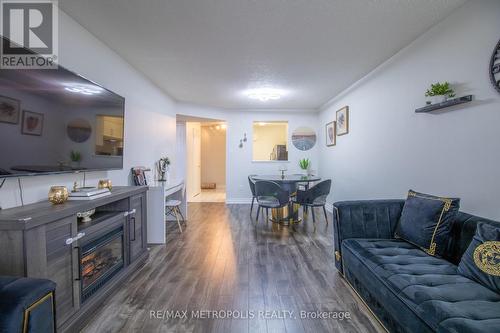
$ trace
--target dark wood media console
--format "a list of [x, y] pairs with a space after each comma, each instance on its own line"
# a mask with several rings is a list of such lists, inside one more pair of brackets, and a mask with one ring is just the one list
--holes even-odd
[[[46, 278], [56, 282], [56, 317], [58, 332], [74, 332], [83, 327], [100, 302], [116, 288], [147, 259], [146, 210], [146, 195], [147, 187], [115, 187], [109, 196], [89, 201], [70, 201], [60, 205], [53, 205], [48, 202], [42, 202], [0, 211], [0, 275], [22, 276], [38, 278]], [[77, 213], [91, 210], [96, 209], [91, 222], [83, 223], [77, 218]]]

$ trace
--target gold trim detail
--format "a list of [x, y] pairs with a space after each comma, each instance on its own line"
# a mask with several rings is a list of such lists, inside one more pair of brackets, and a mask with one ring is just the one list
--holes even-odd
[[431, 244], [431, 245], [429, 249], [425, 250], [425, 252], [432, 256], [436, 255], [435, 254], [436, 247], [436, 243], [434, 242], [432, 243]]
[[500, 241], [487, 241], [482, 244], [476, 247], [473, 254], [474, 263], [480, 270], [487, 274], [500, 277]]
[[341, 259], [341, 255], [339, 251], [335, 251], [334, 254], [335, 252], [335, 257], [336, 261], [340, 261]]
[[[23, 319], [23, 333], [27, 333], [28, 331], [28, 325], [30, 312], [35, 308], [46, 301], [46, 300], [50, 298], [51, 300], [52, 310], [54, 314], [54, 311], [53, 292], [50, 292], [38, 300], [36, 301], [24, 310]], [[54, 328], [55, 330], [55, 325]]]

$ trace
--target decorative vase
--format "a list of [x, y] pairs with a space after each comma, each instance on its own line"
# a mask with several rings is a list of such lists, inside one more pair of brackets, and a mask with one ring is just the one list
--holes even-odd
[[91, 216], [95, 213], [95, 209], [91, 209], [91, 210], [83, 212], [81, 212], [77, 213], [77, 217], [82, 219], [83, 224], [84, 223], [87, 223], [92, 221]]
[[80, 162], [78, 161], [73, 161], [70, 163], [70, 167], [73, 169], [80, 169]]
[[55, 205], [60, 204], [61, 204], [67, 201], [69, 194], [67, 188], [64, 186], [52, 186], [49, 191], [48, 196], [49, 202], [50, 202]]
[[158, 174], [158, 181], [162, 182], [166, 181], [165, 176], [165, 172], [161, 172], [161, 170]]
[[108, 188], [111, 192], [112, 188], [112, 182], [108, 179], [102, 179], [104, 180], [99, 180], [98, 184], [98, 188], [101, 189]]

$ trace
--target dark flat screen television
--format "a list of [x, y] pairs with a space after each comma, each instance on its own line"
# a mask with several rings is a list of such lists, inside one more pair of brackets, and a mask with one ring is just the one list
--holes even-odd
[[103, 87], [59, 66], [59, 69], [0, 69], [0, 178], [74, 172], [123, 169], [124, 125], [124, 98]]

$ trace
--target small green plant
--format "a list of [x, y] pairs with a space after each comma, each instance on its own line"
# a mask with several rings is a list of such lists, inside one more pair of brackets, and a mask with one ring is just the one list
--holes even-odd
[[70, 154], [70, 157], [71, 161], [77, 163], [81, 161], [81, 153], [77, 151], [72, 150]]
[[311, 164], [310, 160], [306, 158], [302, 158], [304, 159], [299, 160], [299, 165], [302, 170], [308, 170]]
[[431, 87], [426, 91], [425, 95], [426, 97], [439, 96], [444, 96], [451, 97], [449, 98], [455, 97], [455, 93], [451, 86], [449, 82], [446, 82], [442, 83], [438, 82], [434, 84], [431, 84]]
[[168, 157], [164, 157], [159, 160], [159, 164], [161, 168], [161, 169], [165, 171], [170, 165], [171, 163], [169, 158]]

